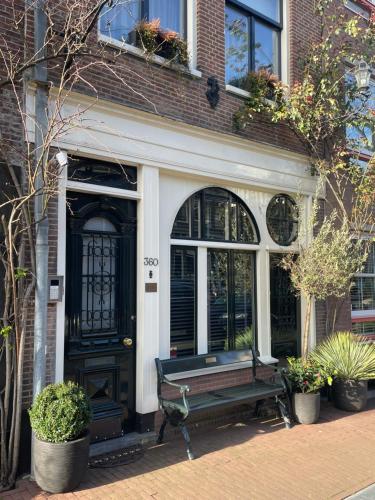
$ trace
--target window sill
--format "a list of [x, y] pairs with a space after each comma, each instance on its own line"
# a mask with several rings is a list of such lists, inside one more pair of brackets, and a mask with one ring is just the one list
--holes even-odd
[[357, 311], [352, 311], [351, 316], [352, 320], [357, 320], [357, 322], [362, 322], [359, 320], [363, 320], [371, 318], [375, 318], [375, 310], [355, 310]]
[[105, 35], [98, 33], [98, 41], [104, 44], [115, 48], [120, 49], [125, 53], [131, 54], [142, 59], [147, 59], [153, 63], [172, 70], [178, 71], [189, 76], [193, 77], [198, 79], [202, 77], [201, 71], [191, 67], [186, 67], [176, 63], [174, 63], [160, 56], [154, 55], [148, 55], [141, 49], [132, 45], [121, 42]]
[[[170, 381], [178, 380], [212, 374], [243, 369], [252, 367], [252, 361], [245, 361], [231, 364], [224, 366], [216, 366], [208, 368], [201, 369], [188, 371], [180, 373], [175, 373], [167, 376]], [[259, 359], [264, 363], [268, 365], [272, 365], [278, 363], [279, 360], [270, 356], [260, 356]]]
[[[227, 92], [243, 98], [247, 98], [250, 97], [250, 92], [247, 91], [227, 84], [225, 87], [225, 89]], [[276, 106], [274, 101], [269, 99], [267, 99], [263, 100], [269, 105], [272, 107]]]

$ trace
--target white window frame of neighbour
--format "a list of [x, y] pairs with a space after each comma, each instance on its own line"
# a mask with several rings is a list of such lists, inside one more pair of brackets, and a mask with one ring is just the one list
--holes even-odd
[[[356, 320], [358, 323], [360, 319], [367, 320], [370, 318], [374, 318], [375, 316], [375, 309], [359, 309], [357, 310], [352, 310], [352, 314], [351, 315], [353, 320]], [[374, 289], [375, 287], [375, 262], [374, 265], [373, 273], [367, 273], [363, 272], [356, 274], [355, 278], [369, 278], [374, 280]], [[375, 253], [375, 244], [373, 241], [371, 244], [373, 247]], [[371, 257], [375, 259], [375, 255], [370, 253]]]
[[[280, 62], [279, 60], [280, 68], [280, 77], [282, 82], [287, 86], [290, 82], [290, 77], [289, 62], [290, 58], [289, 43], [289, 32], [288, 28], [289, 18], [289, 3], [287, 0], [283, 0], [282, 5], [281, 11], [282, 27], [280, 34]], [[227, 84], [225, 86], [226, 91], [237, 96], [245, 98], [249, 97], [249, 92], [240, 88]]]
[[[197, 68], [197, 15], [196, 4], [197, 0], [187, 0], [186, 15], [186, 40], [188, 48], [189, 58], [189, 64], [188, 68], [178, 65], [180, 70], [183, 72], [188, 73], [197, 78], [202, 78], [202, 73]], [[110, 46], [121, 49], [125, 52], [141, 58], [145, 58], [145, 52], [141, 49], [133, 45], [125, 43], [109, 36], [103, 34], [100, 30], [100, 22], [98, 22], [98, 41]], [[155, 55], [149, 58], [153, 62], [162, 66], [168, 66], [169, 61], [161, 56]]]
[[[344, 4], [347, 9], [362, 17], [367, 20], [371, 19], [370, 18], [370, 11], [365, 8], [357, 4], [355, 1], [351, 0], [345, 0]], [[373, 4], [372, 0], [369, 1], [371, 1]], [[375, 2], [374, 5], [375, 7]]]

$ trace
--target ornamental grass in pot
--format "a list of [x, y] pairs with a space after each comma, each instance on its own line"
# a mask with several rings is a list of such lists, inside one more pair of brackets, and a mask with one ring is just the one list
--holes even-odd
[[369, 343], [365, 337], [355, 335], [350, 332], [338, 332], [327, 339], [316, 347], [311, 356], [314, 361], [322, 366], [325, 371], [333, 378], [333, 388], [332, 393], [334, 405], [338, 408], [347, 411], [361, 411], [366, 408], [367, 400], [367, 389], [368, 379], [375, 379], [375, 344]]
[[312, 424], [318, 421], [320, 413], [320, 390], [325, 384], [326, 378], [318, 365], [310, 359], [288, 357], [288, 367], [287, 376], [292, 388], [293, 394], [293, 404], [294, 414], [297, 421], [302, 424]]
[[34, 463], [34, 474], [36, 482], [43, 490], [53, 493], [61, 493], [74, 490], [80, 483], [88, 467], [89, 449], [90, 438], [88, 430], [88, 425], [91, 419], [90, 402], [83, 389], [72, 382], [47, 385], [37, 397], [32, 407], [29, 411], [30, 420], [34, 435], [33, 459]]

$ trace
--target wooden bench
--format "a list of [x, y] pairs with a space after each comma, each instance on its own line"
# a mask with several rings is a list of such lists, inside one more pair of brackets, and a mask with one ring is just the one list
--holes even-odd
[[[290, 393], [287, 380], [283, 372], [274, 367], [274, 374], [270, 381], [258, 380], [256, 373], [257, 367], [271, 367], [262, 363], [256, 350], [252, 348], [247, 350], [231, 351], [192, 356], [165, 360], [155, 359], [158, 379], [157, 387], [159, 406], [164, 416], [160, 429], [157, 442], [163, 442], [164, 431], [167, 423], [180, 428], [186, 443], [188, 459], [193, 460], [194, 456], [191, 446], [190, 438], [185, 423], [189, 416], [197, 413], [222, 407], [229, 407], [244, 403], [256, 403], [255, 414], [257, 415], [261, 403], [268, 398], [274, 398], [276, 404], [287, 428], [291, 428], [291, 412]], [[210, 374], [212, 367], [226, 366], [244, 362], [249, 360], [253, 365], [248, 369], [252, 371], [252, 382], [241, 385], [212, 390], [207, 392], [192, 395], [188, 394], [190, 390], [189, 386], [176, 383], [168, 379], [168, 375], [199, 370]], [[179, 390], [181, 396], [174, 399], [168, 399], [162, 396], [162, 387], [164, 383]]]

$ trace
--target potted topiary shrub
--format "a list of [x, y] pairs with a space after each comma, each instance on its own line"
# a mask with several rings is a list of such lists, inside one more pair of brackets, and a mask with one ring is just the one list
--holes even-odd
[[366, 408], [367, 400], [367, 389], [368, 379], [375, 379], [375, 344], [369, 343], [365, 337], [355, 335], [350, 332], [338, 332], [327, 339], [315, 348], [311, 355], [313, 359], [323, 367], [325, 371], [333, 377], [333, 387], [332, 393], [334, 405], [338, 408], [347, 411], [360, 411]]
[[30, 420], [34, 435], [34, 442], [33, 453], [35, 481], [43, 490], [53, 493], [59, 493], [71, 491], [79, 485], [88, 467], [89, 448], [90, 438], [88, 430], [88, 425], [91, 419], [91, 412], [89, 400], [82, 388], [70, 381], [69, 382], [49, 385], [38, 395], [29, 412]]
[[320, 390], [325, 384], [326, 379], [318, 365], [309, 359], [289, 357], [288, 362], [287, 378], [290, 382], [293, 393], [293, 405], [295, 417], [300, 424], [312, 424], [318, 421], [320, 413]]

